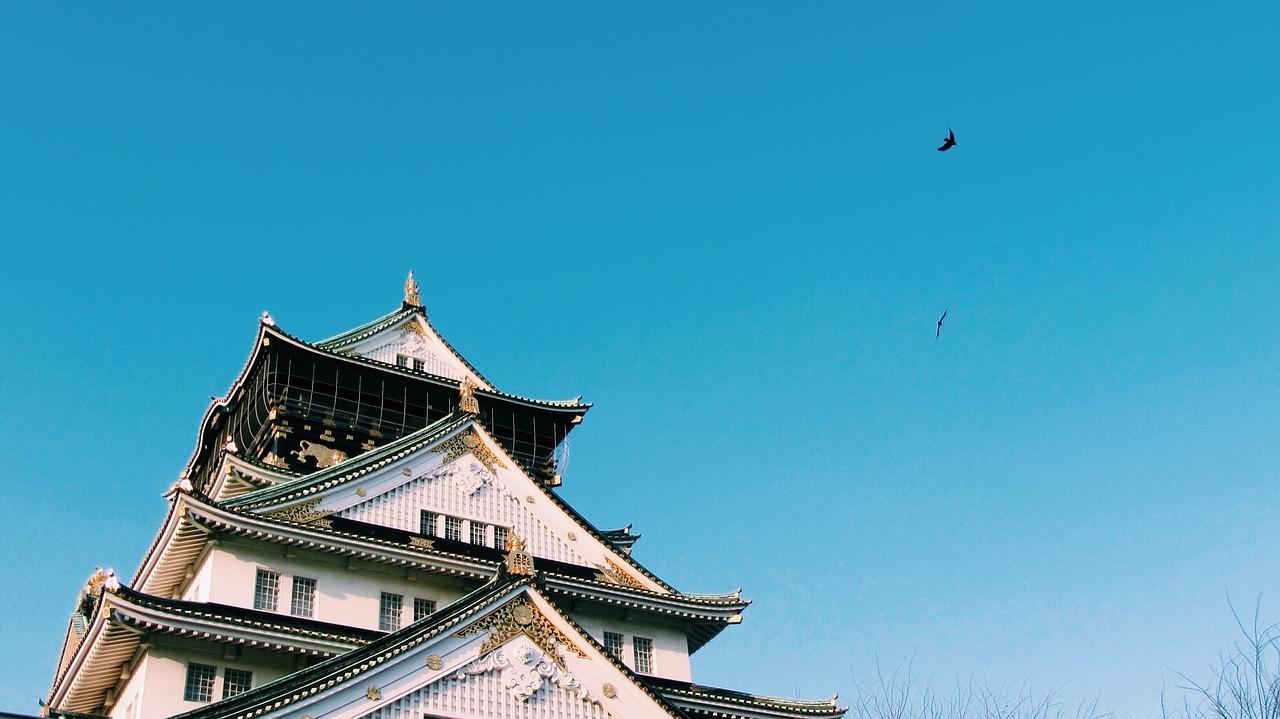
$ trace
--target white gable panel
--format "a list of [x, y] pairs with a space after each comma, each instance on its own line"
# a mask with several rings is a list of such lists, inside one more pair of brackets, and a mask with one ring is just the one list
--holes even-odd
[[421, 719], [425, 716], [454, 717], [461, 719], [607, 719], [610, 715], [598, 703], [584, 698], [577, 692], [546, 680], [525, 699], [519, 699], [517, 689], [507, 685], [514, 682], [505, 672], [494, 670], [470, 674], [466, 668], [457, 673], [413, 692], [370, 713], [359, 719]]
[[412, 315], [399, 324], [380, 331], [343, 349], [367, 358], [393, 365], [397, 365], [397, 354], [420, 360], [421, 368], [410, 362], [410, 368], [455, 380], [467, 377], [476, 385], [492, 391], [492, 386], [466, 365], [459, 357], [430, 326], [417, 315]]
[[503, 486], [502, 481], [469, 453], [445, 465], [338, 512], [337, 516], [411, 532], [419, 532], [421, 510], [507, 527], [525, 542], [526, 550], [535, 556], [590, 567], [588, 561], [534, 514], [525, 498], [515, 496]]

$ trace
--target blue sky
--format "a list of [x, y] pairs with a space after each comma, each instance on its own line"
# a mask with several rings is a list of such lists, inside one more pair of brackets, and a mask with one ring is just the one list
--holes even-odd
[[[395, 308], [406, 270], [415, 268], [432, 322], [500, 388], [529, 396], [584, 396], [597, 405], [574, 435], [563, 494], [601, 527], [636, 523], [638, 560], [685, 591], [743, 590], [755, 601], [744, 621], [694, 656], [695, 680], [744, 690], [811, 697], [851, 693], [853, 677], [905, 664], [947, 686], [959, 676], [1093, 697], [1123, 717], [1151, 717], [1177, 669], [1201, 677], [1234, 635], [1226, 598], [1280, 620], [1280, 575], [1275, 570], [1280, 453], [1280, 46], [1275, 2], [1074, 4], [863, 3], [430, 6], [424, 3], [0, 6], [0, 318], [0, 425], [5, 441], [0, 634], [23, 639], [0, 659], [0, 709], [30, 711], [46, 691], [75, 592], [96, 563], [130, 573], [159, 525], [164, 491], [186, 461], [208, 396], [222, 394], [249, 352], [258, 313], [268, 309], [287, 332], [318, 340]], [[946, 154], [933, 150], [951, 126], [960, 145]]]

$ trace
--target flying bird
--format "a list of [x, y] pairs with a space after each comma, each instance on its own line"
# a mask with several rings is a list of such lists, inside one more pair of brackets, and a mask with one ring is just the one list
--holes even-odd
[[947, 309], [946, 311], [945, 308], [943, 313], [937, 322], [937, 327], [935, 335], [936, 340], [940, 335], [940, 330], [947, 313]]
[[955, 140], [954, 132], [948, 127], [948, 136], [943, 139], [943, 144], [936, 149], [939, 151], [946, 151], [957, 144]]

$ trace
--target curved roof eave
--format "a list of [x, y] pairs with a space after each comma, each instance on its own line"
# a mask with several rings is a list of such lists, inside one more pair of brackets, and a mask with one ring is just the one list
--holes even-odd
[[[189, 475], [201, 453], [205, 431], [209, 429], [213, 416], [218, 412], [228, 411], [237, 400], [237, 396], [251, 370], [257, 363], [268, 343], [264, 341], [274, 337], [301, 349], [320, 353], [327, 357], [342, 361], [349, 362], [408, 377], [429, 379], [441, 384], [452, 386], [457, 383], [453, 380], [428, 373], [395, 366], [362, 357], [343, 354], [309, 343], [282, 330], [277, 326], [260, 320], [253, 347], [245, 363], [225, 394], [221, 397], [212, 399], [200, 421], [196, 445], [183, 470]], [[583, 415], [592, 407], [592, 403], [582, 403], [579, 398], [560, 400], [545, 400], [520, 396], [495, 390], [477, 389], [475, 394], [524, 403], [529, 406], [574, 414], [579, 416]], [[412, 310], [403, 310], [386, 317], [413, 312]]]

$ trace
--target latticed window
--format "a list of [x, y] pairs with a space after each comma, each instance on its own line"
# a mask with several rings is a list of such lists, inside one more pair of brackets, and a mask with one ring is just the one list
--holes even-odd
[[413, 609], [413, 621], [416, 622], [432, 614], [436, 611], [436, 602], [432, 600], [420, 598], [414, 598]]
[[434, 514], [423, 509], [420, 513], [420, 534], [428, 536], [435, 536], [436, 518]]
[[633, 638], [633, 647], [635, 659], [635, 664], [634, 668], [637, 673], [648, 674], [654, 672], [653, 649], [653, 643], [651, 638], [647, 638], [637, 636]]
[[184, 692], [184, 700], [195, 702], [208, 702], [212, 700], [214, 683], [217, 672], [217, 666], [190, 663], [187, 668]]
[[507, 527], [503, 526], [494, 526], [494, 547], [498, 549], [505, 549], [509, 531]]
[[297, 577], [293, 577], [291, 604], [291, 613], [296, 616], [309, 617], [314, 617], [315, 592], [317, 580], [313, 578]]
[[461, 541], [461, 529], [462, 519], [455, 517], [445, 516], [445, 539], [455, 541]]
[[397, 366], [404, 367], [412, 367], [412, 369], [419, 371], [423, 371], [425, 367], [425, 362], [421, 359], [401, 354], [397, 354], [396, 359]]
[[225, 668], [222, 698], [225, 699], [249, 691], [252, 687], [252, 671], [230, 668]]
[[383, 592], [380, 599], [379, 629], [383, 631], [395, 631], [400, 628], [402, 619], [403, 595]]
[[254, 609], [270, 611], [276, 611], [278, 605], [279, 573], [258, 568], [256, 575], [254, 602]]
[[470, 524], [470, 541], [472, 544], [483, 545], [485, 544], [485, 524], [473, 521]]
[[611, 632], [605, 631], [603, 645], [606, 651], [620, 661], [623, 659], [623, 634]]

